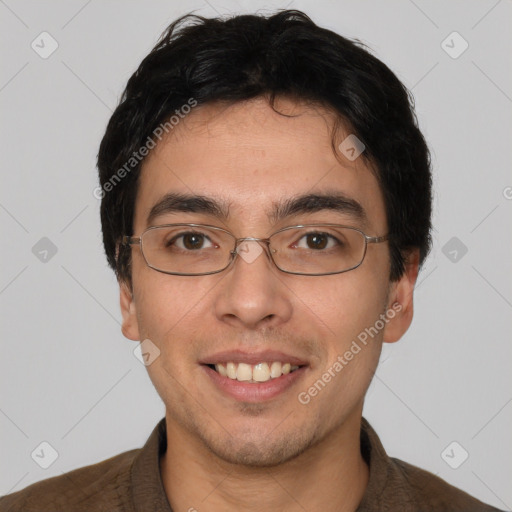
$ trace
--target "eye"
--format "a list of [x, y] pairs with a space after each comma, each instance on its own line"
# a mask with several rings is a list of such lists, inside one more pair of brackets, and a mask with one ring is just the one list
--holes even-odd
[[316, 232], [310, 232], [301, 237], [298, 242], [294, 244], [294, 247], [317, 250], [329, 249], [339, 244], [339, 241], [331, 235], [326, 233]]
[[167, 246], [175, 246], [180, 249], [189, 250], [198, 250], [213, 247], [213, 245], [209, 238], [205, 235], [201, 233], [193, 232], [188, 232], [177, 235], [167, 242]]

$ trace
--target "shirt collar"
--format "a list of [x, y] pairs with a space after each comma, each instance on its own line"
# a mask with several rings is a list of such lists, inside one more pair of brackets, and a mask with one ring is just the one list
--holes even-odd
[[[146, 512], [149, 510], [157, 510], [160, 512], [173, 512], [168, 502], [160, 472], [160, 457], [165, 453], [167, 446], [166, 429], [165, 416], [156, 426], [142, 449], [137, 456], [132, 467], [131, 474], [131, 478], [134, 508], [136, 512]], [[151, 504], [150, 509], [147, 504]]]

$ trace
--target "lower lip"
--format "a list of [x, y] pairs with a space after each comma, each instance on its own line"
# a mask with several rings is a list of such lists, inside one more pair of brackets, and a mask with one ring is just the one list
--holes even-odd
[[216, 387], [226, 394], [240, 401], [256, 403], [272, 399], [283, 393], [302, 377], [307, 367], [303, 366], [292, 372], [277, 378], [271, 379], [265, 382], [257, 383], [242, 382], [222, 376], [216, 371], [205, 365], [201, 365]]

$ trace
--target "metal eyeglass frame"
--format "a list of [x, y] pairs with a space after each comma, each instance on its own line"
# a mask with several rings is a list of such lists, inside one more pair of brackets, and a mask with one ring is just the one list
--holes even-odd
[[[140, 237], [136, 237], [125, 235], [122, 238], [122, 245], [126, 246], [139, 245], [146, 265], [154, 270], [168, 275], [195, 276], [209, 275], [219, 273], [227, 269], [235, 260], [238, 254], [237, 249], [241, 242], [247, 241], [264, 242], [266, 245], [266, 252], [275, 267], [282, 272], [295, 275], [314, 276], [319, 276], [339, 274], [353, 270], [359, 267], [363, 263], [367, 250], [368, 243], [380, 243], [389, 240], [389, 234], [376, 237], [367, 235], [360, 229], [345, 225], [326, 223], [308, 224], [289, 226], [282, 228], [265, 238], [246, 237], [238, 238], [229, 231], [219, 227], [205, 224], [187, 223], [178, 223], [176, 224], [167, 224], [149, 227], [143, 231]], [[270, 239], [277, 234], [290, 229], [306, 228], [308, 227], [335, 227], [353, 230], [361, 234], [364, 238], [365, 242], [363, 254], [360, 262], [352, 267], [341, 271], [322, 273], [309, 273], [295, 272], [284, 270], [277, 265], [272, 255], [276, 250], [270, 248]], [[227, 264], [221, 269], [209, 272], [195, 273], [184, 273], [165, 271], [152, 266], [148, 261], [144, 252], [142, 238], [146, 232], [156, 229], [175, 226], [202, 227], [224, 232], [234, 239], [234, 248], [230, 252], [231, 257]]]

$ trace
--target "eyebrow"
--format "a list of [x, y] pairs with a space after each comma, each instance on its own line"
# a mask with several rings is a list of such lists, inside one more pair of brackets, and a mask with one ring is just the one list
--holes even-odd
[[367, 218], [365, 210], [359, 202], [345, 195], [338, 192], [332, 192], [328, 193], [313, 193], [290, 198], [282, 202], [274, 203], [272, 211], [268, 213], [269, 220], [276, 222], [288, 217], [300, 214], [308, 214], [326, 210], [350, 216], [356, 220], [362, 222], [366, 222]]
[[205, 214], [219, 218], [223, 220], [227, 219], [229, 215], [229, 206], [227, 203], [203, 196], [178, 193], [168, 193], [152, 207], [148, 215], [147, 220], [148, 227], [159, 216], [170, 213], [182, 212], [191, 213], [200, 213]]
[[[327, 210], [350, 216], [359, 221], [363, 222], [367, 220], [366, 212], [359, 202], [338, 192], [330, 192], [326, 193], [314, 193], [297, 196], [278, 202], [273, 203], [271, 209], [266, 213], [270, 222], [275, 223], [289, 217], [301, 214], [307, 214]], [[147, 218], [148, 227], [156, 218], [165, 214], [180, 212], [206, 214], [226, 221], [229, 216], [229, 202], [199, 195], [176, 193], [168, 193], [151, 208]]]

